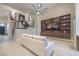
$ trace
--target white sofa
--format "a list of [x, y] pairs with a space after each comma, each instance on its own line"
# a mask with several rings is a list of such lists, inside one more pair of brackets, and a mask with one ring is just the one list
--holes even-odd
[[22, 34], [21, 39], [22, 40], [19, 40], [20, 43], [29, 49], [34, 53], [37, 55], [42, 56], [48, 56], [52, 55], [52, 54], [54, 50], [54, 42], [48, 42], [46, 38], [48, 37], [39, 36], [26, 34]]

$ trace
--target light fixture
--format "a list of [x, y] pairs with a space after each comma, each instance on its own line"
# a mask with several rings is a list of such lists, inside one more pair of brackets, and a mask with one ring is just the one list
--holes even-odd
[[32, 13], [39, 15], [45, 15], [43, 14], [47, 13], [47, 9], [49, 8], [43, 8], [43, 4], [32, 4], [33, 9], [34, 9]]
[[41, 13], [38, 11], [35, 13], [38, 15]]

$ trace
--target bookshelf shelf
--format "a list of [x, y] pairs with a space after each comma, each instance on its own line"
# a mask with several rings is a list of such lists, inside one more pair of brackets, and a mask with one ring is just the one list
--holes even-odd
[[41, 35], [54, 37], [63, 38], [70, 39], [71, 35], [70, 36], [71, 32], [71, 14], [68, 14], [64, 15], [57, 17], [49, 19], [48, 19], [41, 21]]

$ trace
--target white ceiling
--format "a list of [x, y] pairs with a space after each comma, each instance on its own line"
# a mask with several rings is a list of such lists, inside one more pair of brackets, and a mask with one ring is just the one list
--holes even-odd
[[[32, 4], [38, 5], [35, 3], [3, 3], [3, 4], [11, 7], [21, 11], [28, 12], [33, 12], [34, 8], [33, 9]], [[42, 9], [51, 7], [55, 5], [55, 3], [43, 3]]]

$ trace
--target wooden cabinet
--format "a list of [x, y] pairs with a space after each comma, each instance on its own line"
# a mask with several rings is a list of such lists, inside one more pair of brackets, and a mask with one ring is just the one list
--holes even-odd
[[70, 39], [71, 34], [70, 36], [71, 32], [71, 14], [66, 14], [68, 15], [64, 15], [57, 17], [49, 19], [48, 19], [41, 21], [41, 35], [54, 37], [65, 38]]

